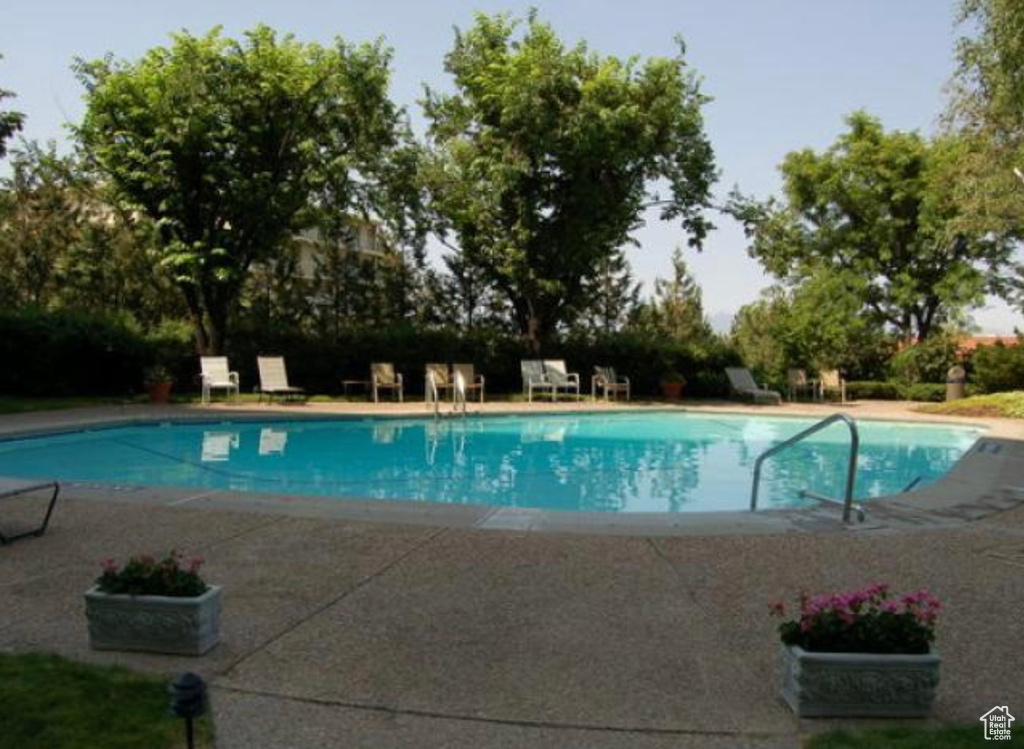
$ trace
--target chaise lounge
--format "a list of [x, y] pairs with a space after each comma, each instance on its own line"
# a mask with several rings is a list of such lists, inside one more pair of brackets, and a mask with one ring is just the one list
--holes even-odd
[[725, 371], [730, 383], [733, 392], [743, 398], [749, 398], [756, 404], [780, 405], [782, 398], [780, 393], [758, 386], [748, 368], [728, 367]]

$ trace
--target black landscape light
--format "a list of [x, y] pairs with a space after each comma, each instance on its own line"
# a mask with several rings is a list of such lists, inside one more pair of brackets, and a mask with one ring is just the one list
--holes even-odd
[[174, 679], [169, 688], [171, 696], [171, 714], [185, 719], [186, 725], [186, 739], [188, 749], [194, 749], [194, 743], [193, 720], [203, 714], [205, 710], [205, 700], [206, 686], [202, 678], [196, 674], [187, 672]]

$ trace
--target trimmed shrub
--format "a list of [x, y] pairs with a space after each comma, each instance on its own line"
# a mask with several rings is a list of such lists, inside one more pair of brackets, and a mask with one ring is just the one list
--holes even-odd
[[908, 385], [900, 384], [899, 389], [900, 398], [906, 400], [924, 402], [941, 402], [945, 400], [946, 396], [947, 388], [945, 383], [916, 383]]
[[854, 400], [860, 399], [881, 400], [897, 400], [901, 397], [897, 384], [889, 381], [852, 381], [847, 383], [847, 394], [849, 399]]
[[993, 345], [979, 347], [973, 353], [971, 361], [971, 379], [983, 393], [992, 393], [1024, 389], [1024, 345], [1005, 346], [1001, 341]]
[[890, 377], [903, 384], [944, 382], [949, 368], [958, 362], [958, 342], [953, 337], [942, 335], [935, 335], [918, 344], [907, 347], [893, 356], [889, 364]]

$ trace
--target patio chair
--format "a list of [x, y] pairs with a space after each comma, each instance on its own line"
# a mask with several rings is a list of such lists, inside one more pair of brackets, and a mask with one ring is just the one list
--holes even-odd
[[42, 536], [47, 529], [60, 489], [59, 483], [55, 481], [28, 480], [15, 478], [0, 478], [0, 499], [4, 499], [43, 490], [52, 490], [42, 523], [37, 527], [10, 535], [0, 534], [0, 545], [4, 545], [18, 539], [30, 536]]
[[595, 366], [591, 381], [591, 397], [595, 399], [599, 390], [606, 401], [610, 397], [615, 400], [619, 393], [624, 393], [626, 400], [630, 401], [631, 389], [629, 377], [618, 375], [613, 367], [607, 367]]
[[802, 369], [789, 369], [787, 372], [787, 379], [788, 401], [794, 401], [804, 392], [809, 392], [812, 398], [816, 397], [817, 393], [817, 385], [816, 381], [808, 379], [806, 371]]
[[202, 356], [200, 360], [201, 369], [202, 403], [209, 404], [211, 397], [211, 391], [215, 389], [224, 389], [228, 398], [233, 391], [237, 400], [239, 393], [239, 376], [237, 372], [229, 371], [228, 359], [224, 357], [214, 357]]
[[302, 388], [289, 386], [284, 357], [258, 357], [257, 362], [260, 379], [259, 394], [259, 403], [266, 394], [268, 401], [272, 403], [274, 395], [284, 399], [301, 400], [305, 398], [305, 392]]
[[545, 379], [552, 385], [551, 392], [553, 401], [559, 390], [564, 390], [568, 396], [574, 390], [577, 401], [580, 395], [580, 382], [578, 373], [567, 373], [565, 360], [545, 360], [543, 363]]
[[554, 391], [554, 386], [548, 380], [545, 374], [544, 362], [540, 360], [521, 360], [521, 371], [523, 386], [523, 393], [528, 396], [528, 401], [532, 402], [532, 398], [534, 390], [547, 390], [552, 392], [552, 398]]
[[[455, 363], [453, 366], [453, 381], [457, 381], [461, 377], [465, 394], [468, 400], [469, 393], [473, 391], [479, 392], [478, 398], [481, 403], [485, 401], [485, 377], [481, 374], [476, 374], [473, 363]], [[453, 389], [453, 401], [455, 397], [455, 392]]]
[[734, 393], [742, 397], [750, 398], [756, 404], [765, 404], [780, 405], [782, 400], [780, 393], [758, 386], [748, 368], [728, 367], [725, 371]]
[[390, 390], [397, 395], [398, 402], [403, 402], [404, 391], [402, 374], [396, 374], [393, 364], [385, 362], [373, 362], [371, 366], [372, 391], [374, 402], [379, 402], [379, 391], [384, 390]]
[[438, 400], [442, 400], [446, 391], [451, 391], [454, 398], [454, 381], [449, 372], [448, 365], [439, 363], [429, 363], [425, 365], [425, 401], [430, 402], [432, 395], [430, 384], [432, 379], [433, 384]]
[[842, 377], [838, 369], [833, 369], [819, 372], [819, 396], [823, 401], [827, 393], [836, 393], [839, 395], [840, 403], [845, 403], [847, 399], [846, 392], [846, 381]]

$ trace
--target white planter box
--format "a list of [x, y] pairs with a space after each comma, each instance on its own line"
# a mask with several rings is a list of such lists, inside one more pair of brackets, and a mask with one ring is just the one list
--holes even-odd
[[776, 670], [778, 694], [799, 717], [845, 716], [850, 717], [923, 717], [928, 716], [939, 680], [940, 656], [934, 651], [921, 655], [808, 652], [797, 646], [781, 645]]
[[155, 596], [136, 596], [101, 593], [95, 586], [85, 593], [86, 612], [91, 648], [101, 650], [125, 650], [187, 655], [201, 655], [215, 646], [219, 640], [221, 605], [221, 590], [219, 586], [211, 586], [201, 596], [190, 598]]

